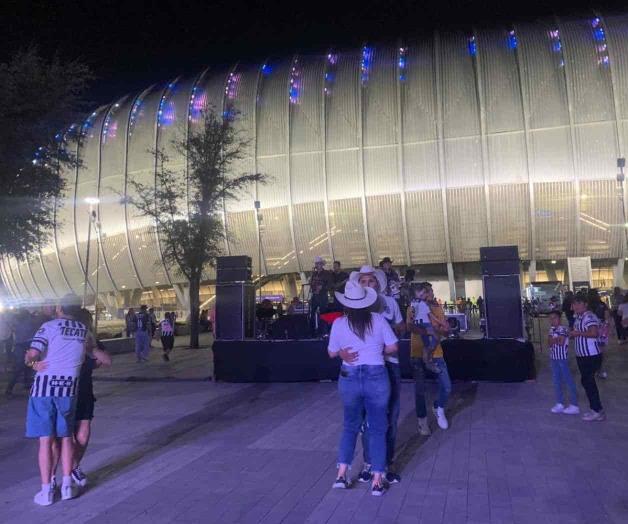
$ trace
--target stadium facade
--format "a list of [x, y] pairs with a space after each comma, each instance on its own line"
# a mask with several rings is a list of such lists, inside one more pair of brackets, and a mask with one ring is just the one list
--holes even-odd
[[160, 237], [149, 219], [139, 218], [127, 200], [130, 179], [152, 184], [156, 168], [154, 150], [162, 147], [169, 156], [169, 168], [183, 171], [187, 166], [170, 144], [177, 134], [194, 132], [202, 110], [210, 104], [227, 115], [237, 110], [236, 124], [250, 140], [250, 150], [237, 171], [263, 172], [273, 177], [272, 184], [255, 188], [225, 211], [224, 222], [231, 237], [224, 252], [251, 255], [258, 274], [258, 228], [253, 201], [261, 201], [262, 274], [282, 274], [309, 271], [314, 256], [341, 260], [346, 268], [390, 257], [400, 266], [446, 265], [451, 282], [458, 266], [479, 260], [479, 246], [517, 244], [522, 258], [532, 263], [585, 256], [622, 269], [625, 252], [625, 221], [616, 176], [616, 159], [625, 154], [628, 137], [628, 17], [593, 14], [589, 18], [551, 19], [504, 29], [476, 30], [466, 33], [436, 33], [416, 40], [315, 55], [298, 55], [254, 65], [237, 64], [225, 69], [210, 68], [195, 77], [174, 79], [96, 110], [82, 125], [77, 151], [82, 167], [62, 173], [68, 182], [65, 197], [57, 202], [57, 225], [50, 243], [28, 261], [2, 260], [0, 268], [5, 287], [16, 299], [54, 298], [71, 290], [82, 295], [86, 264], [90, 198], [100, 199], [95, 206], [102, 229], [91, 237], [89, 288], [95, 290], [96, 262], [99, 266], [99, 292], [111, 298], [135, 290], [182, 284], [181, 278], [161, 262]]

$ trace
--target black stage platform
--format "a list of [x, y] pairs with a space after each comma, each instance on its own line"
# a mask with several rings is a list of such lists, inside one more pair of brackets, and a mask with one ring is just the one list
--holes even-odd
[[[230, 382], [289, 382], [331, 380], [337, 379], [340, 363], [340, 359], [330, 359], [326, 351], [327, 340], [278, 340], [268, 341], [246, 340], [242, 341], [216, 340], [213, 345], [215, 380]], [[508, 339], [481, 339], [475, 340], [457, 339], [443, 341], [443, 347], [451, 378], [455, 380], [478, 380], [508, 382], [518, 382], [535, 378], [534, 349], [531, 343]], [[412, 378], [412, 369], [410, 359], [410, 340], [401, 340], [398, 354], [403, 378]]]

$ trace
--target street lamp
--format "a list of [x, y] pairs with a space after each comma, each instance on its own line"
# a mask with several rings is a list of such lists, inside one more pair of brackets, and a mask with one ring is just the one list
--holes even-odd
[[628, 226], [625, 226], [628, 222], [626, 214], [626, 206], [624, 190], [624, 185], [625, 177], [624, 170], [626, 163], [625, 158], [617, 158], [617, 167], [619, 171], [616, 178], [619, 185], [620, 192], [619, 197], [621, 204], [621, 208], [624, 226], [624, 241], [623, 246], [624, 258], [626, 255], [626, 249], [628, 242]]
[[[88, 230], [87, 241], [86, 262], [84, 272], [83, 307], [86, 307], [88, 278], [89, 270], [92, 224], [95, 229], [96, 219], [96, 212], [93, 207], [96, 206], [100, 203], [100, 199], [96, 197], [85, 197], [84, 202], [89, 205], [89, 211]], [[97, 262], [97, 287], [98, 289], [98, 270], [99, 260]], [[98, 248], [98, 259], [100, 253]], [[96, 288], [96, 295], [98, 291]]]

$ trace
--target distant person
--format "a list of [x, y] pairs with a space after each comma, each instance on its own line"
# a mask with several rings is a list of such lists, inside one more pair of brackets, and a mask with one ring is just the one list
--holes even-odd
[[126, 337], [129, 338], [135, 335], [136, 327], [136, 321], [135, 312], [134, 308], [130, 308], [125, 316]]
[[12, 352], [13, 348], [13, 335], [11, 322], [8, 312], [0, 313], [0, 354], [5, 364], [5, 370], [8, 372], [13, 366], [12, 362], [13, 358]]
[[159, 332], [161, 340], [163, 351], [163, 361], [170, 361], [169, 354], [173, 350], [174, 344], [174, 323], [172, 319], [171, 313], [167, 312], [164, 319], [159, 323]]
[[151, 345], [151, 319], [146, 305], [142, 305], [139, 312], [135, 316], [135, 323], [136, 327], [135, 336], [135, 353], [137, 362], [140, 363], [148, 361]]
[[[556, 403], [551, 409], [551, 413], [562, 413], [572, 415], [576, 415], [580, 413], [578, 402], [576, 386], [570, 371], [568, 358], [569, 338], [569, 332], [567, 328], [561, 324], [561, 312], [558, 310], [552, 310], [549, 315], [550, 326], [548, 336], [548, 345], [550, 349], [550, 358], [552, 373], [552, 377], [555, 393]], [[570, 405], [566, 407], [564, 399], [563, 385], [567, 387], [569, 393]]]
[[289, 315], [302, 314], [304, 311], [304, 305], [302, 301], [297, 296], [293, 297], [288, 308], [287, 313]]
[[388, 487], [383, 477], [386, 471], [386, 434], [388, 426], [388, 403], [390, 392], [390, 384], [383, 355], [396, 353], [398, 349], [397, 338], [387, 321], [380, 315], [371, 311], [378, 300], [377, 292], [369, 287], [362, 287], [351, 281], [346, 284], [344, 294], [337, 293], [337, 298], [345, 308], [345, 315], [333, 323], [327, 352], [331, 358], [339, 357], [343, 360], [338, 381], [338, 387], [344, 410], [344, 423], [338, 451], [338, 473], [332, 488], [347, 489], [352, 484], [347, 474], [354, 458], [356, 441], [362, 425], [365, 411], [369, 426], [369, 450], [372, 462], [371, 495], [382, 496]]
[[314, 267], [309, 281], [310, 287], [309, 307], [310, 323], [310, 328], [313, 335], [318, 335], [320, 330], [319, 325], [320, 315], [328, 312], [329, 296], [329, 291], [333, 286], [333, 280], [332, 273], [324, 268], [326, 261], [319, 256], [314, 259]]
[[628, 330], [628, 293], [623, 297], [623, 301], [618, 307], [618, 311], [617, 313], [620, 319], [620, 324], [623, 337], [619, 343], [623, 345], [626, 343]]
[[155, 335], [158, 323], [154, 309], [154, 308], [151, 307], [148, 311], [149, 318], [150, 322], [149, 327], [150, 327], [149, 331], [152, 339]]
[[333, 292], [343, 293], [345, 285], [349, 278], [349, 274], [341, 269], [341, 262], [337, 260], [333, 262], [332, 281]]
[[623, 304], [624, 300], [624, 293], [620, 287], [615, 287], [611, 296], [610, 295], [611, 309], [611, 316], [614, 322], [616, 330], [617, 338], [620, 344], [625, 343], [626, 338], [626, 334], [622, 326], [622, 317], [618, 314], [619, 307]]
[[13, 394], [13, 390], [18, 381], [21, 379], [25, 390], [30, 389], [33, 378], [33, 373], [32, 369], [26, 366], [25, 361], [26, 354], [30, 347], [34, 335], [41, 325], [39, 319], [26, 308], [18, 310], [13, 322], [14, 342], [12, 358], [13, 360], [13, 368], [5, 392], [6, 398], [11, 398]]
[[477, 304], [480, 316], [480, 317], [484, 317], [484, 299], [481, 297], [483, 296], [478, 296], [477, 300]]
[[574, 340], [577, 364], [581, 375], [581, 382], [589, 401], [590, 410], [583, 415], [583, 421], [604, 421], [606, 417], [600, 398], [599, 391], [594, 377], [601, 367], [602, 359], [598, 341], [599, 333], [599, 321], [595, 314], [588, 310], [588, 299], [584, 293], [579, 293], [574, 296], [573, 307], [576, 316], [574, 326], [569, 336]]
[[81, 366], [84, 358], [87, 327], [76, 320], [80, 310], [78, 298], [73, 296], [66, 296], [57, 308], [57, 319], [45, 323], [34, 336], [26, 355], [26, 364], [37, 372], [29, 400], [26, 422], [26, 437], [39, 438], [39, 464], [41, 480], [41, 490], [33, 497], [36, 504], [46, 506], [54, 503], [54, 496], [51, 480], [53, 469], [53, 443], [56, 438], [61, 439], [61, 460], [63, 475], [61, 490], [62, 501], [76, 497], [77, 492], [71, 477], [75, 455], [74, 436], [76, 409], [76, 396]]
[[380, 261], [379, 266], [384, 272], [386, 276], [387, 282], [387, 289], [383, 291], [383, 293], [394, 298], [395, 300], [399, 300], [400, 296], [400, 287], [401, 283], [399, 274], [392, 267], [393, 262], [390, 257], [385, 257]]
[[611, 315], [609, 307], [601, 298], [597, 289], [591, 289], [587, 291], [588, 309], [596, 315], [599, 321], [598, 334], [598, 344], [602, 360], [598, 372], [597, 371], [599, 378], [606, 379], [608, 376], [607, 372], [604, 368], [604, 352], [608, 344], [608, 341], [610, 329]]
[[405, 311], [414, 297], [413, 298], [412, 284], [415, 278], [415, 274], [416, 274], [414, 269], [408, 268], [405, 273], [404, 279], [400, 286], [400, 290], [399, 305], [401, 311]]

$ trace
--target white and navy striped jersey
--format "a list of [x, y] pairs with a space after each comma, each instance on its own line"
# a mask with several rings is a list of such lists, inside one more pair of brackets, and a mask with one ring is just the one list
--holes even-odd
[[[550, 350], [550, 356], [552, 360], [567, 359], [569, 343], [568, 332], [567, 328], [561, 325], [555, 327], [551, 326], [549, 330], [549, 334], [553, 341]], [[561, 345], [558, 341], [558, 337], [564, 337], [564, 341]]]
[[77, 321], [68, 319], [56, 319], [43, 324], [33, 338], [30, 347], [40, 352], [40, 360], [47, 363], [46, 369], [37, 373], [31, 391], [31, 396], [75, 396], [79, 375], [85, 352], [85, 343], [88, 331], [84, 325]]
[[[575, 337], [575, 347], [576, 355], [580, 357], [592, 356], [600, 354], [598, 338]], [[586, 311], [581, 315], [577, 315], [575, 321], [574, 328], [576, 331], [585, 332], [592, 326], [599, 326], [599, 321], [596, 315], [590, 311]]]
[[173, 327], [170, 321], [166, 319], [165, 319], [160, 322], [160, 330], [161, 336], [173, 336], [174, 332]]

